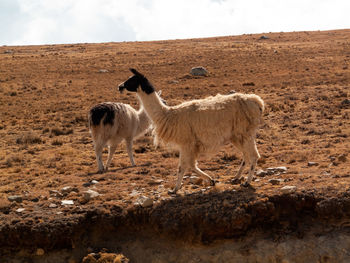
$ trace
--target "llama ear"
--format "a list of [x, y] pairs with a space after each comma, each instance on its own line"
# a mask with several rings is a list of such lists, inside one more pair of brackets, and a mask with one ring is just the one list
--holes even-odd
[[134, 68], [130, 68], [130, 71], [135, 75], [144, 77], [142, 74], [135, 69]]

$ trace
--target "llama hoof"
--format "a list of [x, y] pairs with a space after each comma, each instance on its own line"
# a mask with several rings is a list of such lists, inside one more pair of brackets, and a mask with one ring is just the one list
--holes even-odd
[[237, 178], [233, 179], [232, 178], [231, 184], [236, 185], [241, 184], [242, 180], [241, 178], [237, 179]]
[[173, 190], [169, 190], [168, 193], [170, 195], [176, 195], [177, 192], [174, 188]]
[[243, 187], [251, 189], [255, 189], [250, 183], [246, 182], [242, 184], [241, 183], [242, 187]]
[[98, 174], [102, 174], [106, 171], [102, 170], [98, 170], [97, 172]]
[[212, 179], [211, 181], [210, 179], [210, 186], [215, 186], [216, 184], [216, 180]]

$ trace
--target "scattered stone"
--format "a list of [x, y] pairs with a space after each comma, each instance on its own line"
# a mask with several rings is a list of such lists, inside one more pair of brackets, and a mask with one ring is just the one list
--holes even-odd
[[38, 202], [39, 200], [39, 198], [37, 197], [35, 197], [30, 200], [33, 202]]
[[140, 205], [145, 208], [148, 207], [154, 206], [153, 205], [153, 200], [151, 198], [144, 196], [140, 196], [136, 202], [135, 204]]
[[83, 194], [81, 202], [86, 203], [90, 201], [90, 200], [95, 198], [101, 195], [97, 192], [93, 190], [89, 189], [89, 190], [83, 192]]
[[237, 92], [235, 90], [231, 90], [230, 89], [229, 94], [235, 94]]
[[73, 205], [74, 203], [74, 201], [72, 200], [62, 200], [61, 203], [61, 205]]
[[256, 171], [256, 176], [262, 177], [266, 177], [264, 176], [268, 175], [268, 172], [261, 169], [260, 169]]
[[278, 173], [282, 173], [287, 171], [287, 168], [285, 166], [281, 166], [279, 167], [267, 168], [267, 172], [270, 174]]
[[25, 211], [25, 208], [19, 208], [15, 211], [18, 213], [22, 213], [21, 212]]
[[92, 179], [91, 184], [97, 184], [100, 183], [96, 180], [93, 180]]
[[206, 76], [208, 75], [208, 71], [203, 67], [193, 67], [190, 72], [191, 75], [196, 76]]
[[281, 179], [269, 179], [271, 180], [267, 181], [273, 185], [278, 185], [282, 182], [284, 181]]
[[100, 68], [99, 73], [107, 73], [110, 72], [106, 69], [101, 69]]
[[246, 82], [241, 85], [243, 86], [255, 86], [255, 83], [253, 82]]
[[57, 190], [49, 190], [49, 193], [51, 197], [63, 197], [62, 193]]
[[317, 166], [320, 164], [316, 162], [308, 162], [308, 166], [310, 167], [313, 166]]
[[190, 179], [190, 181], [192, 184], [199, 185], [203, 182], [203, 179], [196, 176], [191, 176]]
[[45, 252], [42, 248], [38, 248], [36, 251], [36, 255], [38, 256], [42, 256], [46, 253]]
[[15, 52], [12, 50], [6, 50], [2, 53], [7, 54], [12, 54]]
[[132, 192], [128, 195], [133, 197], [135, 196], [138, 196], [140, 193], [136, 190], [134, 190], [136, 189], [132, 190]]
[[272, 175], [276, 174], [285, 173], [287, 170], [287, 168], [283, 166], [279, 167], [274, 167], [268, 168], [265, 170], [260, 169], [256, 171], [256, 175], [260, 177], [264, 177], [268, 175]]
[[152, 180], [147, 183], [150, 185], [159, 185], [163, 183], [165, 181], [161, 179], [156, 179], [158, 180]]
[[266, 40], [270, 38], [264, 35], [259, 38], [261, 40]]
[[167, 82], [170, 84], [177, 84], [180, 82], [176, 80], [171, 80]]
[[281, 188], [282, 193], [287, 194], [294, 193], [296, 190], [296, 186], [285, 186]]
[[21, 203], [23, 200], [22, 196], [18, 195], [14, 195], [12, 196], [8, 196], [8, 200], [11, 202], [14, 202]]
[[49, 206], [49, 208], [57, 208], [57, 205], [53, 203], [52, 202]]
[[60, 192], [61, 192], [61, 194], [65, 196], [66, 195], [67, 195], [72, 192], [79, 192], [79, 191], [76, 187], [66, 186], [67, 187], [63, 187]]
[[82, 259], [81, 263], [100, 263], [105, 262], [105, 263], [109, 262], [122, 263], [128, 263], [130, 262], [128, 258], [127, 258], [122, 254], [116, 254], [107, 252], [103, 250], [102, 252], [96, 253], [90, 253]]

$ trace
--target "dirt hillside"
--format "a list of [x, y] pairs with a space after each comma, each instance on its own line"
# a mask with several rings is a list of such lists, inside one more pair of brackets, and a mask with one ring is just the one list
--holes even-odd
[[[258, 230], [268, 234], [273, 242], [280, 237], [293, 235], [300, 239], [316, 224], [321, 234], [325, 232], [324, 226], [334, 223], [333, 232], [348, 233], [350, 214], [350, 30], [278, 33], [167, 41], [33, 46], [0, 46], [0, 257], [5, 263], [22, 257], [39, 262], [48, 254], [64, 249], [73, 262], [78, 262], [83, 256], [99, 248], [120, 247], [118, 252], [138, 262], [136, 253], [122, 245], [139, 236], [150, 237], [156, 243], [156, 237], [194, 244], [210, 244], [219, 240], [242, 238]], [[175, 184], [178, 154], [170, 149], [155, 147], [150, 133], [134, 142], [134, 155], [137, 166], [132, 168], [123, 142], [118, 148], [109, 171], [103, 174], [96, 173], [97, 166], [87, 120], [88, 110], [97, 103], [107, 101], [124, 102], [138, 109], [139, 103], [133, 94], [119, 94], [117, 86], [132, 74], [128, 71], [132, 66], [147, 76], [169, 105], [220, 93], [240, 92], [258, 94], [265, 102], [264, 122], [258, 130], [257, 145], [261, 155], [252, 189], [231, 184], [240, 163], [241, 153], [228, 144], [215, 155], [200, 157], [199, 167], [210, 174], [219, 183], [212, 188], [187, 174], [183, 186], [176, 196], [167, 193]], [[191, 76], [190, 69], [200, 65], [210, 73], [206, 76]], [[327, 255], [328, 261], [349, 257], [350, 247], [345, 247], [345, 253]], [[98, 192], [98, 197], [87, 196], [87, 190]], [[111, 233], [117, 233], [121, 243], [116, 244]], [[226, 262], [214, 258], [206, 262]], [[179, 257], [171, 262], [182, 262]], [[107, 156], [107, 148], [104, 154], [104, 162]]]

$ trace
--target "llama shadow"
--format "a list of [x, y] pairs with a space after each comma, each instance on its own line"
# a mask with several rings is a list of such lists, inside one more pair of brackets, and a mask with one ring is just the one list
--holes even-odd
[[152, 164], [151, 162], [147, 162], [147, 163], [139, 165], [132, 166], [132, 165], [127, 166], [118, 168], [110, 169], [107, 170], [109, 171], [102, 172], [102, 173], [98, 171], [94, 172], [88, 172], [87, 175], [90, 176], [94, 175], [105, 174], [111, 172], [113, 173], [128, 170], [126, 169], [141, 167], [147, 167], [151, 165]]

